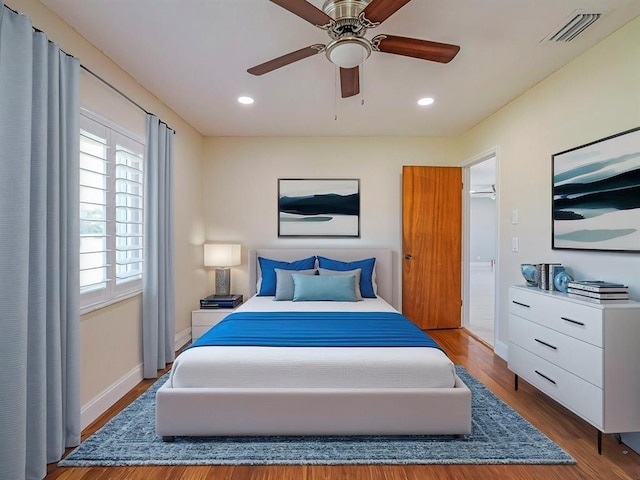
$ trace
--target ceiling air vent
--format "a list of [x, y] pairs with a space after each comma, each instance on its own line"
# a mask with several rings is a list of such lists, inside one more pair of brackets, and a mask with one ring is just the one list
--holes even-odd
[[552, 42], [569, 42], [573, 40], [581, 33], [601, 17], [603, 13], [601, 12], [596, 13], [592, 12], [591, 13], [576, 11], [570, 16], [568, 20], [553, 33], [552, 33], [545, 38], [545, 41]]

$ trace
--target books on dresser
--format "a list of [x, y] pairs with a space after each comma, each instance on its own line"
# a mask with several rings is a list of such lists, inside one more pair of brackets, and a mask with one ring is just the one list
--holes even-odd
[[601, 303], [606, 303], [610, 301], [624, 301], [629, 299], [628, 287], [623, 284], [600, 281], [574, 281], [568, 283], [568, 288], [567, 292], [570, 297]]
[[628, 287], [623, 284], [617, 283], [608, 282], [600, 281], [572, 281], [568, 283], [568, 288], [601, 293], [628, 293]]
[[538, 287], [543, 290], [559, 290], [555, 285], [554, 281], [557, 275], [565, 270], [565, 267], [559, 263], [542, 263], [540, 264], [535, 264], [534, 281]]
[[627, 297], [618, 299], [606, 298], [597, 298], [568, 292], [567, 295], [570, 298], [576, 299], [588, 302], [600, 304], [629, 303], [630, 299]]
[[599, 292], [595, 292], [573, 288], [568, 288], [567, 293], [571, 293], [575, 294], [594, 298], [607, 299], [628, 299], [629, 297], [628, 292], [620, 292], [608, 293], [610, 292], [603, 293]]

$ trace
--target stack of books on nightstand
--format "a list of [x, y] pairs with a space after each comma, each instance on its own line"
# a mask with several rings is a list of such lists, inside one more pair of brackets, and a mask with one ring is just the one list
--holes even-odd
[[573, 281], [568, 283], [567, 295], [571, 297], [593, 302], [598, 303], [623, 302], [629, 300], [628, 287], [623, 284], [600, 281]]
[[238, 306], [242, 303], [243, 299], [243, 295], [231, 294], [233, 295], [212, 295], [200, 300], [200, 308], [203, 309], [228, 308], [234, 308]]

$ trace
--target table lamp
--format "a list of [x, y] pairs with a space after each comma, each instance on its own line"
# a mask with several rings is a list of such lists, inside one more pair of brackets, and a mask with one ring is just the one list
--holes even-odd
[[230, 287], [231, 283], [230, 276], [230, 267], [241, 264], [241, 244], [204, 244], [204, 265], [207, 267], [215, 267], [215, 295], [226, 296], [230, 295]]

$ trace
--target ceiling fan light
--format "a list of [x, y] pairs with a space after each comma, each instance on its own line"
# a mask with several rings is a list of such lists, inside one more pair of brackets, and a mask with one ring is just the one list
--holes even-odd
[[367, 40], [359, 37], [349, 37], [338, 39], [330, 43], [326, 49], [326, 56], [330, 61], [339, 67], [344, 68], [353, 68], [364, 62], [370, 55], [371, 51], [371, 47]]

